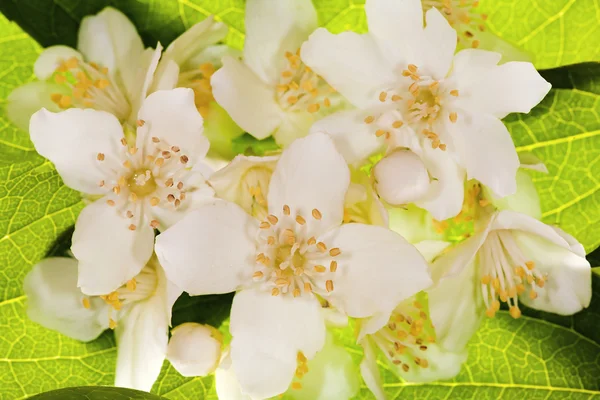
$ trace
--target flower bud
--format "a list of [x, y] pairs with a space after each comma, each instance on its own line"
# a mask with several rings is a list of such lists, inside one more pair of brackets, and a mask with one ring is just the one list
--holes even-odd
[[382, 199], [392, 205], [400, 205], [412, 203], [419, 200], [427, 194], [430, 186], [430, 178], [427, 170], [421, 159], [414, 152], [407, 150], [398, 150], [388, 155], [378, 162], [374, 168], [375, 186], [378, 193]]

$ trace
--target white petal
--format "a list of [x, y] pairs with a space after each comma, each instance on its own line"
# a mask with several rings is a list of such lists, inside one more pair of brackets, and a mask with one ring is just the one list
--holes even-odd
[[43, 81], [34, 81], [18, 87], [9, 94], [6, 105], [6, 115], [10, 121], [23, 131], [28, 132], [31, 116], [36, 112], [43, 108], [53, 112], [58, 112], [63, 111], [51, 99], [52, 93], [60, 93], [65, 91], [64, 87], [60, 85]]
[[430, 179], [428, 171], [418, 155], [408, 150], [397, 150], [387, 155], [374, 166], [373, 173], [376, 190], [383, 200], [393, 205], [402, 205], [412, 203], [424, 198], [430, 188]]
[[187, 377], [201, 376], [205, 376], [213, 372], [216, 368], [221, 357], [221, 353], [222, 335], [213, 327], [196, 323], [185, 323], [172, 330], [168, 346], [167, 359], [180, 374]]
[[124, 83], [131, 82], [134, 78], [135, 69], [131, 67], [136, 63], [144, 49], [142, 41], [131, 21], [121, 12], [108, 6], [96, 15], [84, 17], [79, 28], [78, 43], [78, 48], [88, 61], [92, 61], [108, 68], [112, 74], [118, 73]]
[[[132, 66], [131, 70], [136, 71], [134, 78], [127, 82], [126, 88], [131, 106], [131, 110], [128, 123], [135, 128], [140, 108], [145, 100], [151, 86], [153, 86], [155, 72], [158, 66], [162, 51], [162, 46], [158, 42], [156, 50], [147, 49], [141, 54], [139, 62], [137, 66]], [[157, 85], [168, 85], [168, 80], [174, 77], [166, 75], [161, 77], [162, 82], [157, 82]], [[174, 71], [168, 71], [167, 73], [174, 74]], [[171, 89], [175, 86], [171, 86], [166, 89]], [[155, 87], [153, 91], [158, 90]]]
[[223, 66], [211, 77], [211, 83], [213, 90], [213, 95], [217, 102], [225, 109], [239, 126], [257, 139], [263, 139], [269, 136], [280, 124], [282, 110], [276, 102], [274, 87], [269, 86], [260, 80], [256, 74], [240, 61], [231, 57], [223, 57]]
[[120, 141], [123, 136], [121, 125], [116, 117], [108, 113], [94, 110], [71, 109], [58, 113], [51, 113], [43, 108], [32, 116], [29, 129], [31, 139], [38, 153], [52, 161], [67, 186], [87, 194], [103, 194], [106, 190], [99, 188], [98, 183], [105, 178], [107, 173], [101, 169], [97, 159], [98, 153], [103, 153], [109, 159], [117, 157], [117, 151], [121, 146]]
[[[325, 134], [315, 133], [294, 142], [283, 152], [272, 176], [268, 196], [268, 205], [270, 213], [280, 215], [284, 205], [288, 205], [293, 213], [303, 216], [307, 221], [308, 230], [314, 234], [326, 231], [330, 228], [338, 225], [342, 222], [343, 214], [344, 200], [350, 181], [350, 174], [344, 158], [337, 151], [331, 139]], [[319, 210], [322, 216], [320, 221], [313, 220], [311, 212], [315, 209]]]
[[326, 343], [322, 350], [318, 352], [316, 356], [307, 363], [308, 371], [299, 382], [302, 384], [302, 388], [289, 390], [286, 394], [289, 394], [294, 400], [321, 400], [340, 399], [338, 400], [351, 399], [356, 394], [359, 388], [359, 378], [356, 366], [349, 352], [343, 347], [336, 344], [333, 338], [333, 334], [328, 334]]
[[376, 137], [369, 126], [363, 120], [368, 114], [361, 111], [351, 110], [338, 112], [319, 120], [312, 125], [310, 132], [315, 133], [319, 132], [329, 134], [333, 140], [337, 149], [344, 157], [348, 164], [357, 164], [361, 163], [370, 155], [383, 147], [383, 141]]
[[526, 293], [518, 298], [523, 302], [533, 308], [562, 315], [570, 315], [580, 311], [588, 306], [592, 295], [591, 268], [590, 264], [585, 258], [571, 251], [570, 247], [566, 248], [556, 245], [541, 237], [523, 233], [515, 232], [514, 236], [519, 246], [527, 258], [535, 263], [536, 270], [548, 278], [543, 288], [535, 287], [538, 297], [532, 301]]
[[488, 113], [503, 119], [508, 113], [515, 112], [527, 113], [544, 98], [552, 86], [540, 76], [531, 63], [523, 62], [510, 62], [499, 66], [493, 65], [492, 60], [499, 60], [498, 54], [488, 53], [481, 50], [470, 50], [468, 55], [460, 58], [461, 53], [455, 57], [461, 61], [460, 69], [455, 69], [452, 75], [456, 83], [456, 89], [460, 92], [459, 100], [463, 107], [471, 112]]
[[[467, 261], [467, 265], [456, 275], [444, 278], [432, 289], [427, 291], [429, 302], [430, 316], [436, 331], [436, 343], [443, 348], [455, 352], [462, 353], [468, 342], [479, 326], [485, 311], [479, 280], [475, 263]], [[432, 268], [434, 274], [439, 274], [436, 269], [444, 267], [435, 261]]]
[[434, 149], [429, 146], [423, 146], [421, 157], [432, 179], [428, 193], [424, 198], [416, 202], [417, 206], [424, 208], [429, 211], [434, 218], [439, 221], [454, 217], [461, 211], [464, 198], [464, 190], [465, 172], [447, 152]]
[[264, 0], [248, 0], [246, 4], [245, 17], [246, 36], [244, 47], [244, 61], [263, 82], [275, 85], [284, 66], [286, 51], [294, 53], [298, 50], [303, 42], [308, 38], [309, 34], [317, 28], [317, 15], [311, 0], [280, 1]]
[[347, 224], [329, 233], [322, 241], [341, 250], [341, 255], [337, 257], [338, 269], [333, 278], [334, 288], [329, 297], [334, 305], [353, 318], [364, 318], [382, 312], [391, 312], [397, 304], [416, 293], [427, 288], [431, 285], [427, 263], [415, 247], [406, 242], [400, 235], [383, 227], [358, 224]]
[[416, 56], [424, 42], [423, 35], [423, 12], [420, 0], [369, 0], [365, 5], [369, 29], [369, 33], [373, 35], [386, 57], [398, 64], [416, 63]]
[[468, 179], [477, 179], [499, 196], [506, 196], [516, 192], [516, 174], [520, 164], [511, 136], [502, 122], [494, 116], [479, 114], [471, 114], [464, 112], [459, 114], [458, 122], [445, 124], [455, 139], [464, 143], [457, 148], [461, 162], [467, 171]]
[[374, 347], [368, 338], [361, 340], [361, 342], [364, 352], [364, 356], [360, 364], [360, 369], [364, 382], [377, 400], [383, 400], [387, 399], [383, 385], [379, 369], [377, 363], [377, 356]]
[[235, 204], [222, 201], [216, 201], [210, 204], [203, 205], [157, 237], [155, 250], [169, 280], [182, 289], [194, 295], [225, 293], [235, 291], [245, 282], [249, 282], [256, 251], [254, 236], [258, 229], [258, 223]]
[[231, 359], [228, 353], [223, 359], [219, 367], [215, 372], [215, 386], [218, 399], [237, 400], [252, 400], [251, 398], [243, 393], [236, 375], [231, 366]]
[[574, 237], [561, 229], [555, 226], [550, 226], [553, 230], [565, 240], [569, 245], [571, 251], [575, 254], [581, 257], [586, 257], [586, 253], [585, 249], [581, 243]]
[[137, 146], [140, 148], [152, 146], [152, 137], [156, 137], [167, 142], [169, 146], [177, 146], [181, 148], [181, 154], [187, 155], [192, 162], [192, 164], [204, 158], [209, 148], [209, 141], [203, 134], [203, 120], [194, 103], [194, 93], [191, 89], [183, 88], [154, 92], [144, 100], [137, 117], [144, 121], [144, 125], [138, 128]]
[[453, 62], [453, 68], [451, 76], [461, 80], [461, 82], [466, 82], [470, 79], [476, 79], [487, 71], [497, 66], [503, 56], [500, 53], [474, 49], [465, 49], [458, 52], [455, 56]]
[[438, 256], [447, 248], [452, 244], [446, 241], [436, 240], [424, 240], [414, 244], [415, 246], [423, 256], [427, 262], [431, 262]]
[[445, 380], [453, 378], [460, 372], [462, 365], [467, 360], [468, 352], [466, 348], [459, 352], [450, 351], [443, 348], [437, 343], [431, 343], [427, 345], [427, 350], [425, 354], [428, 364], [428, 368], [411, 368], [407, 373], [398, 366], [389, 363], [390, 367], [394, 367], [397, 371], [398, 375], [410, 382], [430, 382], [438, 380]]
[[[456, 32], [450, 25], [444, 16], [435, 8], [431, 8], [426, 14], [426, 26], [423, 33], [424, 37], [422, 44], [422, 57], [423, 69], [435, 79], [444, 79], [450, 70], [457, 42]], [[408, 35], [407, 39], [412, 39]]]
[[221, 44], [217, 45], [213, 45], [206, 48], [202, 51], [197, 54], [191, 59], [189, 61], [189, 65], [196, 66], [206, 63], [210, 63], [217, 68], [220, 68], [222, 65], [222, 59], [227, 56], [239, 59], [242, 57], [242, 52], [225, 44]]
[[168, 327], [170, 322], [168, 319], [163, 295], [154, 295], [144, 301], [134, 303], [118, 321], [115, 330], [118, 351], [115, 378], [115, 386], [132, 388], [149, 392], [158, 377], [166, 356], [168, 337]]
[[[78, 285], [84, 293], [91, 295], [102, 295], [110, 293], [138, 274], [152, 256], [154, 234], [153, 230], [142, 216], [137, 216], [138, 220], [126, 219], [117, 209], [106, 204], [105, 199], [100, 199], [85, 207], [80, 214], [75, 225], [71, 250], [79, 262], [79, 274]], [[137, 225], [136, 230], [131, 230], [127, 227], [132, 223]]]
[[224, 39], [228, 31], [228, 27], [224, 23], [215, 21], [212, 15], [202, 21], [195, 24], [172, 42], [167, 48], [163, 56], [164, 60], [172, 60], [184, 71], [195, 68], [199, 65], [191, 62], [198, 54], [208, 47]]
[[[432, 278], [436, 285], [443, 279], [453, 276], [460, 275], [473, 261], [477, 253], [483, 244], [487, 237], [491, 228], [491, 223], [485, 223], [485, 228], [481, 231], [475, 234], [468, 239], [452, 247], [449, 247], [436, 258], [431, 268], [431, 272]], [[483, 220], [481, 225], [484, 225]]]
[[392, 208], [388, 210], [389, 218], [389, 228], [403, 236], [408, 242], [414, 244], [426, 240], [442, 240], [445, 238], [435, 230], [436, 228], [433, 223], [433, 219], [429, 213], [425, 210], [412, 205], [405, 208]]
[[540, 221], [528, 215], [509, 210], [502, 210], [497, 213], [492, 223], [492, 229], [496, 230], [501, 229], [518, 230], [539, 236], [556, 245], [566, 249], [570, 249], [570, 245], [556, 230]]
[[77, 261], [70, 258], [48, 258], [35, 265], [25, 278], [23, 288], [28, 300], [27, 309], [28, 317], [35, 322], [72, 338], [83, 341], [91, 341], [100, 335], [108, 326], [108, 319], [103, 320], [97, 316], [107, 311], [104, 305], [90, 299], [90, 309], [86, 309], [83, 304], [84, 296], [77, 287]]
[[368, 34], [361, 35], [353, 32], [344, 32], [336, 35], [332, 34], [323, 28], [319, 28], [312, 34], [307, 42], [302, 46], [301, 55], [303, 61], [354, 105], [358, 107], [364, 107], [378, 103], [378, 95], [381, 90], [388, 87], [397, 80], [392, 69], [388, 67], [372, 36]]
[[536, 156], [532, 153], [528, 152], [519, 152], [518, 155], [520, 162], [521, 168], [526, 169], [532, 170], [548, 174], [548, 170], [543, 161]]
[[252, 211], [252, 206], [254, 202], [250, 194], [248, 184], [253, 185], [258, 184], [262, 188], [268, 189], [271, 176], [279, 156], [260, 157], [237, 155], [228, 165], [211, 175], [209, 180], [218, 197], [231, 202], [235, 202], [250, 214]]
[[34, 75], [40, 80], [46, 80], [50, 78], [61, 63], [74, 57], [82, 61], [83, 56], [76, 50], [67, 46], [58, 45], [56, 46], [52, 46], [44, 49], [34, 64]]
[[164, 59], [160, 61], [153, 79], [152, 84], [150, 91], [153, 92], [161, 90], [168, 90], [172, 89], [176, 87], [179, 79], [180, 67], [173, 61]]
[[236, 295], [232, 304], [230, 330], [233, 337], [231, 344], [231, 355], [233, 368], [241, 385], [243, 392], [253, 397], [264, 398], [275, 396], [286, 391], [292, 380], [297, 364], [297, 354], [300, 350], [310, 360], [325, 344], [325, 325], [319, 302], [313, 297], [272, 296], [271, 294], [254, 290], [243, 290]]

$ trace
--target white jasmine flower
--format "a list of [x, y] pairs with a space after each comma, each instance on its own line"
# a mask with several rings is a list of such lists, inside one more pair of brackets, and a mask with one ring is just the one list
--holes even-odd
[[172, 330], [167, 353], [167, 359], [180, 374], [187, 377], [200, 376], [205, 376], [211, 373], [216, 369], [221, 358], [222, 335], [218, 330], [213, 327], [196, 323], [185, 323]]
[[274, 2], [269, 0], [248, 0], [246, 4], [245, 21], [246, 35], [242, 61], [232, 57], [223, 57], [223, 67], [213, 75], [211, 81], [215, 98], [239, 126], [259, 140], [274, 135], [278, 144], [285, 146], [298, 137], [305, 136], [314, 120], [340, 99], [333, 98], [331, 88], [317, 75], [303, 64], [298, 54], [300, 46], [317, 26], [317, 15], [311, 0], [283, 0]]
[[[316, 355], [313, 359], [309, 360], [302, 356], [298, 356], [298, 364], [294, 376], [294, 380], [283, 396], [298, 400], [327, 400], [331, 399], [342, 400], [353, 398], [359, 390], [359, 380], [357, 368], [351, 356], [343, 347], [336, 344], [331, 333], [328, 333], [325, 345]], [[231, 357], [227, 353], [215, 374], [215, 384], [218, 397], [223, 399], [234, 400], [251, 400], [252, 398], [244, 393], [232, 367]]]
[[351, 168], [351, 182], [345, 197], [343, 223], [358, 223], [388, 227], [388, 215], [387, 211], [375, 192], [368, 176], [361, 170]]
[[191, 168], [200, 164], [208, 148], [208, 142], [202, 134], [202, 118], [195, 109], [193, 92], [189, 89], [175, 89], [170, 91], [155, 92], [146, 99], [139, 111], [135, 141], [129, 143], [117, 118], [109, 113], [93, 110], [70, 109], [56, 114], [43, 109], [32, 116], [30, 134], [37, 151], [53, 163], [67, 186], [98, 199], [84, 208], [77, 220], [71, 249], [79, 262], [79, 286], [85, 294], [98, 295], [112, 291], [139, 273], [153, 253], [154, 229], [163, 229], [173, 224], [186, 212], [213, 195], [202, 175]]
[[[523, 211], [539, 212], [539, 207], [524, 206], [526, 192], [515, 195], [521, 200], [503, 201], [501, 210], [487, 199], [479, 197], [479, 191], [475, 191], [475, 202], [471, 202], [472, 208], [478, 209], [479, 217], [475, 220], [474, 231], [468, 238], [445, 250], [433, 261], [432, 272], [436, 285], [429, 292], [431, 316], [438, 336], [438, 341], [444, 348], [461, 351], [477, 328], [484, 314], [491, 318], [499, 311], [501, 302], [507, 303], [511, 317], [518, 318], [521, 314], [519, 302], [533, 308], [562, 315], [570, 315], [588, 306], [591, 298], [591, 269], [583, 248], [574, 238], [558, 228], [546, 225], [530, 215], [509, 209], [512, 204], [519, 204]], [[460, 310], [461, 319], [453, 318], [456, 310]]]
[[159, 374], [167, 351], [168, 332], [171, 316], [171, 307], [182, 292], [166, 281], [164, 273], [155, 258], [151, 259], [138, 275], [116, 290], [101, 296], [85, 296], [77, 287], [78, 264], [76, 260], [69, 258], [48, 258], [35, 265], [24, 281], [24, 291], [28, 298], [28, 315], [33, 321], [77, 340], [92, 341], [108, 328], [114, 329], [118, 347], [115, 385], [149, 391]]
[[344, 200], [350, 179], [348, 167], [327, 135], [315, 134], [294, 142], [281, 156], [271, 178], [267, 197], [269, 214], [263, 222], [253, 218], [237, 205], [222, 201], [202, 206], [157, 238], [156, 249], [169, 278], [193, 295], [238, 291], [232, 305], [230, 332], [233, 337], [231, 344], [232, 367], [245, 393], [253, 397], [266, 398], [284, 392], [290, 384], [297, 366], [298, 354], [310, 360], [322, 348], [325, 340], [325, 324], [318, 295], [349, 316], [362, 318], [391, 311], [399, 302], [430, 284], [426, 263], [416, 249], [406, 243], [402, 237], [382, 227], [359, 224], [342, 225]]
[[226, 54], [238, 54], [226, 45], [214, 45], [226, 37], [228, 27], [210, 17], [192, 27], [170, 44], [161, 59], [162, 46], [158, 42], [156, 50], [145, 49], [140, 37], [131, 21], [121, 11], [108, 7], [96, 15], [84, 17], [78, 35], [78, 50], [63, 46], [52, 46], [42, 52], [34, 66], [34, 72], [38, 81], [17, 88], [8, 98], [8, 116], [22, 129], [27, 130], [30, 116], [43, 107], [55, 112], [71, 108], [91, 108], [112, 113], [122, 122], [134, 128], [138, 110], [144, 98], [156, 90], [188, 87], [194, 90], [197, 107], [203, 116], [207, 116], [209, 105], [214, 99], [211, 91], [210, 78], [216, 69], [220, 67], [220, 58]]
[[65, 46], [53, 46], [46, 49], [39, 56], [34, 66], [34, 73], [39, 82], [34, 82], [16, 89], [9, 97], [9, 115], [14, 122], [23, 129], [27, 130], [29, 118], [33, 113], [43, 107], [56, 112], [74, 107], [79, 108], [91, 108], [111, 113], [118, 118], [120, 122], [134, 126], [137, 113], [142, 101], [146, 96], [159, 60], [162, 48], [159, 44], [156, 50], [145, 49], [141, 39], [131, 21], [121, 12], [109, 7], [97, 14], [83, 18], [78, 35], [78, 50]]
[[360, 124], [356, 117], [348, 122], [348, 115], [342, 114], [330, 118], [339, 118], [338, 124], [353, 125], [363, 138], [359, 141], [353, 139], [362, 146], [373, 148], [373, 141], [400, 137], [405, 141], [418, 140], [423, 148], [428, 146], [436, 151], [432, 158], [445, 157], [445, 151], [466, 170], [469, 179], [478, 179], [500, 196], [511, 194], [516, 190], [515, 177], [519, 164], [514, 145], [506, 128], [499, 120], [511, 112], [529, 112], [548, 92], [550, 85], [541, 77], [530, 63], [514, 62], [497, 65], [502, 55], [482, 50], [466, 49], [455, 55], [456, 33], [435, 7], [426, 12], [426, 27], [424, 27], [420, 0], [368, 0], [365, 5], [370, 31], [365, 35], [349, 32], [334, 35], [321, 28], [317, 29], [303, 46], [301, 52], [303, 61], [366, 115]]
[[[459, 353], [455, 353], [445, 350], [436, 344], [435, 331], [427, 312], [427, 299], [425, 295], [417, 295], [416, 299], [409, 299], [399, 304], [389, 318], [383, 315], [369, 320], [363, 320], [359, 322], [359, 344], [363, 347], [364, 355], [360, 365], [361, 373], [366, 384], [378, 400], [387, 398], [381, 380], [377, 359], [378, 350], [383, 355], [389, 369], [405, 380], [413, 382], [422, 382], [449, 379], [457, 375], [462, 364], [467, 358], [466, 351]], [[384, 319], [384, 327], [379, 327], [381, 323], [380, 318]]]

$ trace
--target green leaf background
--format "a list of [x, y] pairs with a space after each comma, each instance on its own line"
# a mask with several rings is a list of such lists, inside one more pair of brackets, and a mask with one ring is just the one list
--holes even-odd
[[[36, 154], [27, 134], [12, 126], [5, 116], [6, 98], [13, 88], [33, 80], [32, 66], [43, 45], [62, 44], [75, 45], [78, 25], [82, 17], [99, 11], [107, 5], [119, 8], [135, 23], [147, 45], [154, 46], [158, 40], [165, 45], [190, 26], [212, 13], [231, 27], [227, 42], [238, 49], [244, 44], [243, 0], [1, 0], [0, 9], [7, 18], [0, 16], [0, 325], [0, 400], [19, 399], [62, 387], [111, 384], [114, 378], [115, 344], [111, 332], [90, 343], [81, 343], [42, 328], [26, 318], [22, 281], [31, 266], [48, 254], [59, 254], [67, 247], [72, 226], [83, 205], [78, 194], [65, 187], [49, 162]], [[598, 0], [482, 0], [480, 8], [488, 14], [488, 29], [530, 52], [536, 65], [555, 86], [549, 96], [529, 115], [510, 116], [505, 120], [520, 152], [532, 152], [548, 164], [549, 174], [532, 173], [541, 195], [545, 222], [556, 224], [576, 236], [589, 252], [600, 245], [600, 73], [597, 63], [600, 59], [600, 5]], [[563, 317], [527, 310], [523, 318], [515, 321], [502, 311], [493, 319], [486, 320], [470, 344], [468, 361], [459, 376], [450, 381], [425, 384], [402, 383], [382, 364], [386, 389], [391, 398], [524, 399], [590, 399], [600, 395], [600, 275], [594, 275], [594, 300], [589, 308], [574, 316]], [[180, 298], [175, 307], [173, 324], [189, 321], [207, 322], [226, 329], [231, 295]], [[162, 373], [151, 392], [169, 399], [216, 399], [213, 378], [182, 378], [166, 361]], [[366, 31], [366, 22], [362, 0], [314, 0], [321, 24], [336, 32], [348, 29]], [[360, 351], [347, 331], [339, 331], [337, 337], [359, 361]], [[240, 151], [255, 151], [252, 144], [239, 139]], [[362, 386], [357, 399], [371, 399], [372, 395]], [[600, 255], [596, 252], [589, 255], [594, 266], [600, 265]]]

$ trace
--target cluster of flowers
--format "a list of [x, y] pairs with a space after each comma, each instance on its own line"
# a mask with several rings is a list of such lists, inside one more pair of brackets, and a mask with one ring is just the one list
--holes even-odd
[[[112, 328], [119, 343], [115, 385], [150, 390], [166, 357], [184, 376], [202, 376], [217, 370], [217, 390], [220, 398], [268, 398], [290, 390], [302, 391], [313, 360], [329, 363], [327, 327], [350, 323], [365, 354], [359, 370], [376, 398], [385, 398], [376, 361], [380, 356], [404, 379], [425, 381], [455, 376], [466, 357], [466, 345], [484, 316], [493, 317], [504, 302], [513, 318], [521, 316], [520, 303], [545, 311], [569, 315], [590, 304], [591, 272], [582, 246], [564, 231], [540, 222], [539, 200], [530, 178], [520, 168], [545, 169], [532, 155], [518, 155], [501, 118], [512, 112], [529, 112], [551, 88], [529, 62], [501, 60], [501, 54], [480, 47], [508, 48], [487, 36], [476, 3], [462, 0], [366, 0], [369, 33], [332, 33], [319, 27], [311, 0], [246, 0], [246, 43], [241, 54], [219, 43], [227, 34], [227, 26], [210, 18], [192, 27], [167, 48], [145, 49], [132, 23], [117, 10], [107, 9], [82, 21], [77, 50], [63, 46], [47, 48], [33, 67], [38, 80], [17, 89], [9, 98], [8, 110], [14, 122], [28, 130], [37, 151], [53, 163], [66, 185], [82, 193], [87, 204], [78, 217], [72, 239], [72, 258], [48, 258], [36, 265], [24, 281], [30, 319], [84, 342]], [[222, 333], [210, 326], [188, 323], [169, 331], [172, 305], [184, 290], [193, 296], [234, 292], [229, 329], [232, 339], [224, 351]], [[283, 150], [263, 157], [239, 155], [219, 169], [215, 157], [244, 131], [260, 140], [272, 136]], [[344, 385], [333, 381], [330, 398], [343, 398]]]

